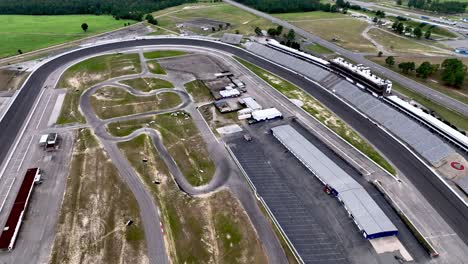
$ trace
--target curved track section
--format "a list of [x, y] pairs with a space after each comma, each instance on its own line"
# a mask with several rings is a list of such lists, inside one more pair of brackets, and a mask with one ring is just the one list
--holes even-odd
[[35, 71], [26, 82], [12, 105], [0, 123], [0, 143], [2, 147], [0, 151], [0, 160], [3, 161], [13, 143], [11, 139], [16, 137], [41, 89], [45, 81], [50, 74], [61, 66], [80, 58], [103, 52], [140, 46], [161, 45], [182, 45], [215, 49], [240, 57], [269, 71], [301, 87], [334, 112], [381, 151], [394, 165], [408, 177], [434, 207], [448, 222], [455, 231], [459, 234], [463, 241], [468, 242], [468, 207], [461, 201], [435, 176], [433, 172], [403, 146], [386, 133], [378, 128], [363, 117], [336, 98], [302, 77], [286, 69], [254, 55], [237, 47], [217, 42], [198, 39], [178, 38], [162, 38], [158, 39], [144, 39], [105, 44], [93, 47], [86, 48], [63, 55], [46, 63]]

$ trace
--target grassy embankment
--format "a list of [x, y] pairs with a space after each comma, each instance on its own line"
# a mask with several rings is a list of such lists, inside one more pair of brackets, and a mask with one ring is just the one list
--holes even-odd
[[[130, 20], [115, 20], [112, 16], [100, 15], [102, 16], [88, 15], [70, 15], [48, 16], [12, 15], [0, 15], [0, 34], [2, 37], [2, 45], [0, 45], [0, 57], [5, 57], [18, 54], [19, 48], [23, 53], [71, 41], [105, 32], [123, 27], [124, 23], [135, 22]], [[81, 28], [81, 23], [86, 23], [90, 26], [85, 33]]]
[[189, 115], [183, 112], [164, 114], [141, 119], [132, 120], [123, 122], [111, 123], [108, 126], [108, 131], [115, 136], [124, 136], [128, 135], [135, 130], [141, 128], [146, 127], [157, 130], [162, 137], [163, 143], [185, 177], [190, 184], [197, 186], [207, 184], [212, 178], [215, 171], [215, 165], [210, 157], [202, 136]]
[[146, 62], [148, 66], [149, 71], [154, 74], [157, 74], [166, 75], [166, 73], [165, 71], [158, 62], [154, 61], [149, 61], [147, 62]]
[[184, 55], [188, 54], [187, 53], [187, 52], [175, 50], [155, 50], [157, 51], [146, 52], [144, 53], [144, 57], [147, 59], [157, 59], [161, 58], [174, 57]]
[[156, 78], [135, 78], [137, 79], [132, 79], [120, 81], [122, 83], [128, 85], [137, 90], [139, 90], [143, 92], [150, 92], [154, 90], [165, 88], [174, 88], [174, 85], [170, 82], [162, 79]]
[[111, 78], [124, 75], [141, 73], [141, 67], [138, 54], [112, 54], [91, 58], [74, 65], [65, 71], [60, 80], [57, 88], [67, 88], [67, 92], [57, 124], [79, 123], [83, 123], [86, 121], [79, 110], [79, 101], [82, 94], [85, 90], [93, 85]]
[[[119, 176], [117, 171], [102, 149], [89, 129], [83, 129], [78, 132], [78, 136], [76, 140], [70, 169], [57, 227], [57, 233], [54, 243], [50, 263], [147, 263], [147, 252], [143, 227], [140, 219], [139, 208], [132, 192]], [[133, 225], [125, 226], [128, 220], [133, 220]]]
[[[229, 191], [225, 190], [203, 197], [195, 198], [184, 195], [177, 187], [171, 176], [164, 162], [159, 155], [153, 145], [150, 138], [146, 135], [141, 135], [130, 141], [117, 144], [137, 172], [143, 182], [147, 187], [160, 207], [164, 226], [166, 243], [168, 247], [171, 260], [175, 263], [267, 263], [263, 250], [249, 219], [236, 199]], [[142, 155], [149, 160], [146, 165], [142, 164], [141, 159]], [[155, 180], [160, 181], [159, 185], [153, 184]]]
[[236, 57], [236, 59], [246, 67], [257, 75], [274, 88], [290, 99], [300, 99], [304, 104], [303, 109], [339, 135], [348, 142], [366, 155], [375, 162], [392, 174], [396, 174], [395, 168], [394, 168], [368, 143], [357, 133], [353, 130], [345, 123], [311, 96], [295, 85], [272, 74], [248, 62]]
[[322, 54], [331, 54], [335, 53], [331, 50], [327, 48], [316, 43], [311, 43], [313, 44], [306, 45], [304, 48], [304, 49], [313, 53]]
[[98, 90], [90, 98], [91, 104], [97, 116], [102, 119], [107, 119], [115, 117], [124, 116], [158, 110], [168, 109], [175, 107], [181, 103], [181, 99], [177, 94], [170, 92], [159, 93], [159, 94], [148, 96], [135, 96], [120, 88], [114, 87], [105, 87]]
[[[256, 26], [265, 29], [272, 27], [276, 27], [276, 25], [265, 19], [256, 16], [231, 5], [222, 3], [200, 3], [196, 4], [187, 4], [158, 11], [153, 13], [154, 17], [159, 21], [159, 26], [167, 29], [171, 31], [179, 32], [179, 30], [176, 26], [176, 24], [182, 22], [198, 18], [205, 18], [230, 23], [230, 28], [214, 32], [214, 36], [220, 36], [224, 33], [234, 33], [238, 32], [244, 35], [255, 35], [254, 30]], [[207, 35], [213, 34], [212, 30], [205, 31], [198, 29], [190, 29], [200, 34]]]

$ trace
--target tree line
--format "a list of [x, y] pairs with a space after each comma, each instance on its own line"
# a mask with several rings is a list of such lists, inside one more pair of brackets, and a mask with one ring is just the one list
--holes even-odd
[[14, 14], [37, 15], [56, 15], [79, 14], [96, 14], [94, 15], [108, 14], [113, 16], [117, 19], [131, 19], [139, 21], [143, 19], [144, 14], [169, 7], [192, 2], [196, 2], [196, 0], [59, 0], [0, 0], [0, 14]]
[[[398, 64], [398, 67], [402, 73], [409, 74], [415, 72], [417, 77], [425, 79], [431, 76], [436, 73], [440, 73], [441, 80], [447, 85], [459, 88], [463, 85], [467, 72], [467, 66], [463, 64], [461, 60], [454, 58], [445, 59], [441, 64], [432, 64], [428, 61], [423, 62], [417, 68], [415, 62], [410, 61], [406, 62], [402, 62]], [[393, 67], [395, 64], [395, 59], [393, 56], [389, 56], [385, 59], [385, 63], [390, 67]]]
[[[408, 0], [407, 7], [422, 9], [436, 12], [441, 13], [451, 14], [460, 13], [464, 13], [468, 4], [464, 2], [454, 1], [450, 1], [428, 0]], [[396, 0], [397, 5], [402, 5], [402, 0]]]

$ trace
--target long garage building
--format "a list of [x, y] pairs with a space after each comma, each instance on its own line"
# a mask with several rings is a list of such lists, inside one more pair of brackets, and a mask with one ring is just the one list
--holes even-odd
[[397, 235], [398, 231], [390, 220], [362, 186], [303, 136], [289, 125], [283, 125], [272, 128], [273, 135], [297, 158], [324, 184], [326, 189], [337, 197], [344, 205], [350, 216], [363, 234], [365, 238], [370, 239], [388, 236]]

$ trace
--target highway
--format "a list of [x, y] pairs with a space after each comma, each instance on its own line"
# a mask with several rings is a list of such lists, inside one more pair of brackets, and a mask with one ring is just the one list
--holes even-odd
[[216, 49], [242, 58], [284, 78], [301, 87], [334, 112], [381, 151], [399, 170], [409, 177], [412, 182], [441, 215], [458, 234], [464, 242], [468, 243], [468, 208], [445, 186], [437, 178], [429, 169], [390, 136], [378, 128], [332, 95], [296, 74], [236, 47], [216, 42], [197, 39], [187, 39], [175, 38], [145, 39], [117, 42], [86, 48], [69, 53], [49, 61], [32, 73], [24, 85], [18, 96], [0, 123], [0, 143], [2, 147], [0, 151], [0, 160], [3, 162], [18, 133], [40, 92], [48, 76], [61, 66], [80, 58], [103, 52], [124, 48], [153, 45], [180, 45]]
[[280, 25], [281, 25], [285, 28], [292, 29], [300, 35], [308, 39], [309, 41], [317, 43], [357, 63], [364, 64], [370, 67], [373, 72], [379, 75], [383, 76], [396, 82], [407, 88], [424, 96], [431, 100], [468, 117], [468, 106], [463, 103], [410, 79], [403, 76], [378, 64], [367, 59], [361, 54], [347, 50], [308, 32], [283, 20], [274, 17], [268, 14], [264, 13], [231, 0], [222, 0], [225, 2], [235, 6]]

